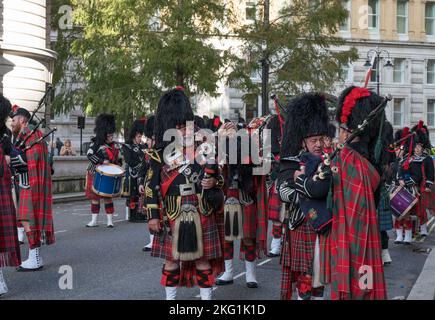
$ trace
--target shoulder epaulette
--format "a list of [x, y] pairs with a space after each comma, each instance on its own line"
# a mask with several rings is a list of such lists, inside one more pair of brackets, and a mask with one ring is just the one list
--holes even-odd
[[145, 149], [144, 152], [152, 159], [158, 162], [159, 163], [161, 163], [161, 158], [159, 152], [161, 150], [151, 149]]

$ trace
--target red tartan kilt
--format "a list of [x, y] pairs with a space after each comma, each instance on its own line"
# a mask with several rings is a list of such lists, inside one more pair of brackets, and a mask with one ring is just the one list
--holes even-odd
[[0, 247], [0, 268], [9, 266], [11, 267], [15, 267], [21, 264], [20, 251], [17, 235], [17, 222], [14, 204], [13, 201], [11, 189], [11, 177], [9, 169], [3, 156], [2, 145], [0, 145], [0, 162], [2, 171], [0, 171]]
[[90, 200], [97, 200], [97, 201], [101, 198], [93, 192], [92, 188], [93, 186], [94, 174], [88, 171], [86, 177], [86, 181], [85, 196]]
[[284, 240], [282, 252], [282, 265], [290, 268], [289, 271], [296, 272], [302, 272], [312, 273], [314, 255], [317, 233], [312, 228], [306, 219], [304, 223], [294, 230], [287, 230], [284, 235]]
[[[221, 235], [223, 233], [222, 228], [219, 228], [222, 219], [216, 216], [216, 214], [212, 214], [209, 216], [201, 216], [203, 245], [204, 253], [202, 259], [208, 260], [217, 259], [223, 257], [223, 243]], [[173, 261], [172, 248], [172, 237], [166, 235], [163, 245], [161, 242], [162, 235], [156, 235], [154, 238], [151, 256], [171, 261]], [[170, 221], [170, 227], [172, 233], [175, 225], [175, 221]]]
[[245, 205], [242, 205], [243, 215], [243, 238], [248, 239], [256, 239], [257, 237], [257, 207], [255, 203], [252, 203], [254, 204], [243, 206]]
[[278, 194], [276, 190], [275, 184], [273, 184], [270, 189], [269, 191], [268, 208], [268, 219], [274, 221], [280, 221], [280, 216], [281, 202]]

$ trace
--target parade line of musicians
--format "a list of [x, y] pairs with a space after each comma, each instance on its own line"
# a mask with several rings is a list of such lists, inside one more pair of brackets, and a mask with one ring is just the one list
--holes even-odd
[[[102, 114], [96, 118], [94, 136], [87, 154], [86, 195], [90, 202], [91, 220], [86, 226], [90, 228], [98, 226], [98, 216], [104, 205], [108, 228], [113, 228], [114, 196], [123, 195], [127, 200], [126, 206], [129, 221], [147, 221], [151, 238], [142, 250], [165, 261], [159, 278], [167, 300], [176, 299], [178, 287], [199, 287], [201, 299], [211, 300], [213, 286], [231, 286], [234, 281], [234, 258], [244, 260], [246, 287], [257, 288], [256, 261], [266, 256], [279, 257], [282, 268], [280, 299], [321, 300], [328, 295], [333, 300], [356, 299], [388, 299], [383, 267], [392, 262], [388, 250], [388, 230], [395, 229], [395, 244], [409, 245], [416, 236], [423, 237], [428, 235], [427, 223], [434, 211], [434, 165], [428, 129], [422, 120], [413, 127], [394, 132], [385, 115], [385, 106], [390, 98], [380, 96], [365, 88], [352, 86], [344, 90], [339, 98], [334, 121], [330, 120], [325, 94], [306, 93], [293, 97], [277, 114], [256, 118], [248, 124], [241, 119], [237, 122], [195, 116], [188, 98], [181, 86], [166, 92], [159, 101], [155, 115], [134, 121], [126, 143], [114, 142], [116, 129], [114, 115]], [[7, 98], [0, 94], [0, 296], [8, 292], [1, 267], [15, 267], [21, 272], [42, 270], [44, 264], [41, 253], [41, 246], [55, 243], [52, 214], [51, 168], [47, 146], [41, 131], [35, 128], [33, 117], [26, 109], [11, 104]], [[237, 142], [225, 152], [237, 154], [237, 162], [198, 161], [193, 151], [201, 141], [182, 138], [192, 133], [186, 123], [194, 121], [193, 132], [208, 128], [227, 143], [238, 137], [240, 129], [249, 134], [267, 129], [271, 132], [271, 154], [262, 156], [272, 158], [272, 168], [266, 175], [253, 174], [256, 167], [252, 160], [242, 161], [241, 142]], [[171, 142], [163, 136], [170, 129], [178, 129], [182, 136], [171, 152], [164, 152]], [[21, 260], [20, 247], [25, 236], [29, 247], [29, 258]], [[234, 241], [240, 241], [240, 252], [234, 252]], [[359, 281], [370, 272], [367, 281]], [[325, 285], [331, 293], [326, 296]], [[267, 149], [260, 145], [259, 151]]]

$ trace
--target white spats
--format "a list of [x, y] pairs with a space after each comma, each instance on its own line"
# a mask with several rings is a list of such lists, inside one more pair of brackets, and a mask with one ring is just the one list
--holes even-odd
[[249, 261], [245, 261], [246, 273], [246, 281], [248, 288], [257, 288], [258, 286], [258, 284], [256, 278], [256, 266], [255, 261], [251, 262]]
[[403, 241], [403, 230], [402, 228], [400, 229], [396, 229], [396, 238], [395, 243], [398, 244], [402, 243]]
[[91, 222], [90, 222], [85, 226], [90, 227], [97, 227], [98, 225], [97, 218], [98, 220], [98, 214], [92, 214], [92, 218]]
[[422, 236], [426, 236], [428, 235], [427, 224], [425, 223], [426, 224], [422, 224], [420, 227], [420, 235]]
[[200, 288], [200, 292], [201, 300], [212, 300], [212, 288]]
[[27, 260], [22, 263], [18, 269], [18, 271], [34, 271], [41, 270], [43, 267], [43, 262], [42, 258], [40, 254], [40, 247], [37, 248], [29, 250], [29, 255]]
[[1, 268], [0, 269], [0, 296], [2, 296], [2, 295], [7, 293], [8, 291], [8, 289], [5, 282]]
[[225, 260], [225, 272], [215, 280], [217, 285], [221, 285], [232, 284], [233, 282], [233, 275], [234, 269], [233, 265], [233, 261], [232, 259], [230, 260]]
[[18, 235], [18, 239], [20, 244], [23, 244], [24, 243], [24, 239], [25, 233], [24, 227], [19, 227], [18, 229], [17, 227]]
[[149, 249], [149, 252], [152, 248], [153, 241], [154, 239], [154, 235], [152, 234], [150, 234], [150, 242], [144, 247], [147, 248]]
[[113, 215], [111, 214], [106, 214], [107, 218], [107, 226], [108, 228], [112, 228], [114, 227], [113, 222]]
[[281, 238], [273, 238], [271, 242], [271, 249], [269, 252], [269, 256], [279, 256], [281, 251]]
[[166, 300], [175, 300], [176, 298], [177, 291], [177, 287], [167, 287], [166, 285], [165, 289], [166, 295]]
[[412, 230], [405, 230], [405, 231], [404, 244], [411, 244], [412, 240]]
[[383, 249], [382, 252], [382, 260], [384, 265], [389, 264], [391, 264], [392, 260], [389, 253], [388, 249]]

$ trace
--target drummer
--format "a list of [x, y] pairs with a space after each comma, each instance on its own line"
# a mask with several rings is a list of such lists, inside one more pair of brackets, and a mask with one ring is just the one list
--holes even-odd
[[[434, 169], [430, 157], [426, 154], [426, 150], [430, 145], [427, 128], [426, 129], [421, 120], [418, 125], [414, 126], [408, 135], [409, 137], [404, 145], [404, 151], [409, 153], [403, 157], [403, 160], [398, 169], [398, 179], [399, 185], [405, 188], [418, 198], [417, 205], [411, 210], [411, 214], [417, 215], [421, 226], [420, 233], [423, 236], [427, 236], [427, 214], [426, 209], [429, 205], [427, 199], [430, 199], [431, 187], [434, 181]], [[412, 238], [412, 222], [411, 217], [408, 213], [401, 221], [396, 220], [395, 226], [397, 237], [395, 243], [411, 244]], [[403, 228], [405, 235], [402, 242]]]
[[[89, 164], [87, 168], [86, 185], [86, 196], [91, 202], [91, 206], [92, 220], [85, 226], [90, 227], [97, 227], [98, 225], [97, 218], [100, 211], [100, 203], [101, 197], [94, 193], [92, 189], [95, 171], [97, 166], [103, 164], [109, 164], [121, 165], [121, 154], [119, 149], [113, 140], [114, 134], [116, 130], [115, 119], [113, 115], [109, 114], [101, 114], [96, 118], [94, 131], [95, 135], [91, 140], [90, 146], [87, 152], [87, 156], [89, 160]], [[111, 198], [104, 198], [104, 204], [107, 217], [107, 228], [114, 228], [113, 221], [114, 206]]]

